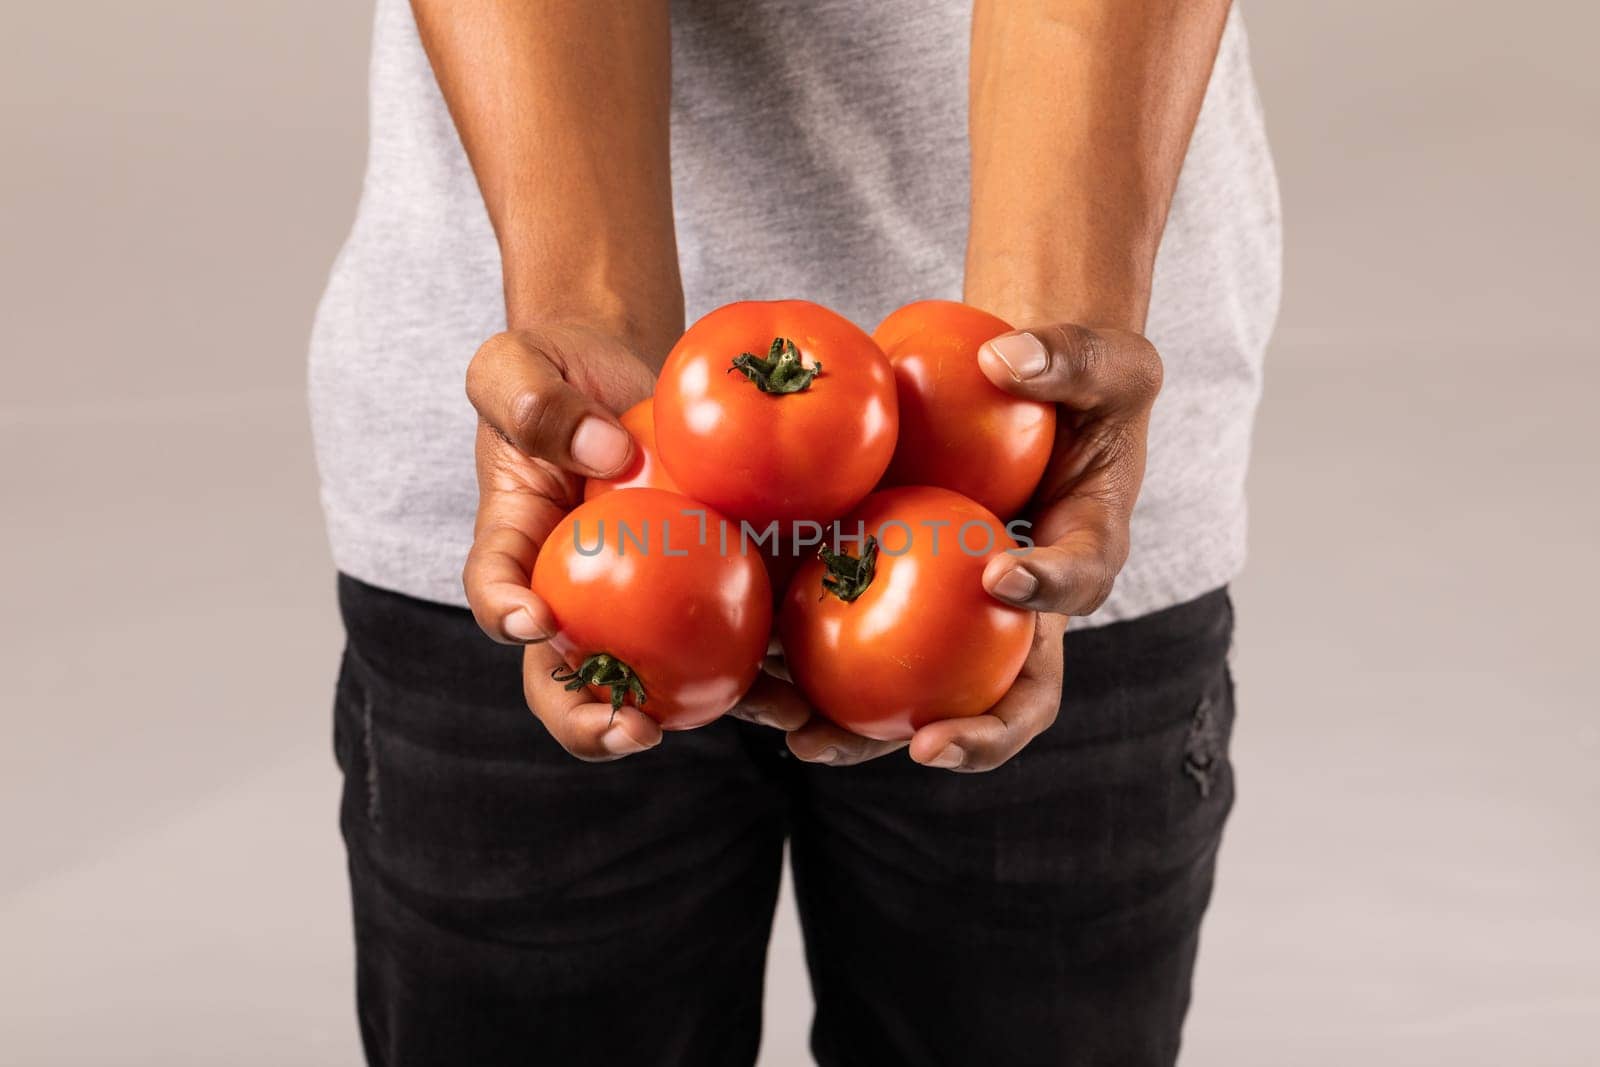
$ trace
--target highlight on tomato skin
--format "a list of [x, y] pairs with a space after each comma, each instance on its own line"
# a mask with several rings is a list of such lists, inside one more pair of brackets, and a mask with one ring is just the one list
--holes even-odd
[[[838, 525], [851, 541], [835, 541], [825, 553], [802, 564], [791, 581], [779, 615], [779, 633], [790, 674], [819, 713], [848, 730], [878, 740], [905, 740], [928, 722], [984, 714], [1011, 688], [1031, 648], [1037, 615], [993, 599], [981, 585], [985, 563], [997, 553], [1019, 547], [996, 515], [967, 497], [939, 487], [900, 487], [875, 492]], [[863, 532], [876, 543], [853, 539]]]
[[735, 302], [710, 312], [688, 329], [669, 354], [658, 379], [654, 407], [658, 451], [665, 467], [686, 495], [709, 504], [730, 517], [760, 526], [775, 522], [784, 527], [798, 520], [826, 522], [854, 508], [877, 484], [889, 466], [899, 429], [898, 406], [892, 367], [871, 337], [844, 317], [818, 304], [797, 300]]
[[1013, 396], [996, 387], [983, 373], [976, 355], [981, 344], [1014, 328], [1003, 320], [977, 308], [954, 301], [927, 300], [910, 303], [889, 315], [872, 334], [894, 368], [900, 417], [898, 441], [884, 485], [934, 485], [964, 494], [1004, 519], [1017, 516], [1032, 496], [1049, 462], [1058, 429], [1055, 405]]
[[555, 676], [573, 689], [587, 688], [595, 701], [633, 704], [668, 730], [690, 729], [712, 722], [732, 708], [755, 681], [767, 648], [773, 619], [770, 585], [759, 550], [741, 551], [738, 541], [725, 553], [717, 533], [724, 516], [680, 494], [652, 488], [630, 488], [606, 492], [578, 506], [557, 525], [540, 550], [532, 577], [532, 590], [549, 605], [559, 629], [550, 642], [568, 666]]
[[654, 488], [677, 492], [679, 488], [660, 461], [656, 444], [653, 411], [653, 398], [647, 398], [624, 411], [619, 420], [635, 442], [634, 457], [628, 468], [612, 479], [589, 478], [585, 482], [582, 497], [586, 501], [609, 491], [627, 488]]

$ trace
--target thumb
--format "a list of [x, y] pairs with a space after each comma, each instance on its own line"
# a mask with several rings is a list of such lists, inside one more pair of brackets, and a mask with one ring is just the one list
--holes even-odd
[[628, 346], [603, 332], [583, 327], [556, 326], [510, 331], [494, 336], [479, 349], [467, 371], [467, 395], [484, 421], [521, 452], [584, 476], [607, 476], [622, 470], [633, 456], [634, 443], [615, 415], [650, 394], [654, 377]]
[[1090, 328], [1071, 324], [1059, 324], [1004, 334], [985, 342], [979, 349], [979, 365], [991, 382], [1007, 392], [1041, 401], [1058, 403], [1076, 411], [1106, 414], [1131, 412], [1150, 407], [1161, 386], [1162, 362], [1154, 347], [1141, 335], [1122, 330]]

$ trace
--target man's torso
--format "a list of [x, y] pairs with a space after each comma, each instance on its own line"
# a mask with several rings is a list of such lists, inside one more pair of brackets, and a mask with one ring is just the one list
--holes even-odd
[[[678, 0], [673, 7], [673, 181], [678, 238], [689, 320], [725, 302], [751, 298], [804, 297], [831, 306], [870, 330], [888, 311], [915, 298], [960, 297], [967, 215], [966, 79], [970, 7], [964, 0], [884, 0], [869, 5], [841, 0]], [[332, 272], [312, 336], [311, 394], [324, 506], [338, 568], [377, 586], [444, 603], [464, 604], [459, 582], [476, 504], [472, 441], [477, 421], [461, 389], [465, 368], [478, 343], [504, 327], [498, 252], [475, 181], [421, 48], [406, 0], [379, 0], [371, 73], [371, 148], [358, 218]], [[1166, 386], [1155, 410], [1146, 483], [1133, 522], [1133, 553], [1110, 600], [1091, 623], [1134, 617], [1189, 599], [1233, 579], [1244, 559], [1244, 473], [1264, 349], [1277, 306], [1280, 278], [1278, 200], [1237, 9], [1227, 29], [1171, 211], [1157, 267], [1148, 332], [1167, 362]]]

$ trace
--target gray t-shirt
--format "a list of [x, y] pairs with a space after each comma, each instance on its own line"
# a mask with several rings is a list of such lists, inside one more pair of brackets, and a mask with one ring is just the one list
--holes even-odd
[[[676, 222], [689, 320], [731, 300], [801, 296], [830, 306], [869, 330], [893, 308], [916, 298], [960, 296], [967, 217], [966, 110], [970, 0], [680, 0], [673, 4], [672, 148]], [[479, 343], [505, 326], [498, 253], [481, 197], [420, 43], [407, 0], [378, 0], [370, 83], [370, 153], [359, 209], [316, 316], [310, 359], [311, 404], [324, 504], [336, 566], [359, 580], [426, 599], [464, 605], [459, 573], [471, 540], [476, 495], [473, 463], [474, 413], [464, 397], [464, 370]], [[1090, 622], [1130, 618], [1190, 599], [1233, 579], [1245, 559], [1244, 481], [1263, 353], [1277, 309], [1281, 277], [1279, 203], [1238, 10], [1231, 16], [1176, 193], [1158, 260], [1148, 333], [1166, 360], [1166, 384], [1155, 409], [1145, 485], [1133, 521], [1133, 552], [1109, 602]]]

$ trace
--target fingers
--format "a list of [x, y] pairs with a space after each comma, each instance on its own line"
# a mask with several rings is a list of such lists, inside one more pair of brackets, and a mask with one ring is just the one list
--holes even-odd
[[762, 669], [763, 673], [783, 682], [792, 684], [794, 680], [787, 664], [778, 635], [774, 633], [769, 640], [768, 648], [762, 662]]
[[1129, 552], [1129, 523], [1144, 473], [1149, 415], [1162, 381], [1162, 360], [1144, 337], [1127, 331], [1060, 324], [1001, 335], [980, 347], [979, 362], [990, 381], [1014, 394], [1063, 405], [1073, 416], [1061, 433], [1037, 495], [1041, 507], [1034, 532], [1041, 546], [990, 560], [984, 575], [984, 586], [999, 600], [1045, 613], [1089, 615], [1104, 603]]
[[478, 350], [467, 371], [467, 395], [485, 422], [522, 453], [586, 476], [604, 477], [622, 471], [633, 455], [634, 443], [614, 414], [650, 392], [650, 372], [619, 342], [603, 334], [566, 327], [554, 327], [545, 331], [522, 330], [495, 335]]
[[1003, 602], [1043, 613], [1080, 616], [1091, 614], [1107, 600], [1128, 553], [1125, 521], [1120, 524], [1091, 523], [1073, 528], [1057, 542], [998, 555], [988, 561], [981, 580], [991, 595]]
[[908, 741], [878, 741], [862, 737], [841, 728], [818, 715], [812, 718], [800, 728], [788, 734], [787, 745], [795, 756], [803, 761], [833, 766], [847, 766], [861, 763], [904, 748]]
[[986, 714], [969, 718], [944, 720], [919, 729], [910, 742], [910, 756], [915, 762], [932, 767], [965, 772], [987, 771], [1002, 765], [1055, 722], [1061, 699], [1064, 620], [1058, 616], [1040, 616], [1035, 633], [1033, 649], [1012, 689]]
[[627, 705], [613, 711], [609, 703], [598, 702], [587, 688], [570, 692], [550, 677], [553, 671], [566, 665], [561, 657], [547, 644], [527, 646], [524, 655], [524, 693], [530, 708], [557, 742], [576, 758], [592, 762], [610, 761], [651, 748], [660, 743], [663, 735], [659, 725], [638, 709]]
[[501, 643], [518, 644], [545, 640], [555, 632], [555, 621], [549, 607], [531, 591], [531, 570], [537, 547], [526, 533], [513, 527], [500, 525], [479, 533], [469, 553], [463, 573], [463, 584], [476, 621], [488, 636]]
[[480, 498], [474, 541], [463, 571], [463, 586], [477, 623], [493, 639], [507, 643], [539, 642], [554, 632], [555, 622], [546, 606], [530, 591], [531, 575], [540, 544], [578, 497], [579, 484], [574, 474], [607, 476], [627, 466], [635, 445], [614, 414], [650, 392], [651, 374], [624, 345], [602, 333], [560, 325], [538, 331], [524, 330], [499, 334], [480, 347], [467, 372], [467, 393], [482, 417], [476, 446]]
[[811, 707], [792, 684], [767, 674], [759, 675], [747, 694], [729, 714], [740, 719], [786, 732], [798, 729], [812, 717]]
[[999, 388], [1032, 399], [1063, 404], [1077, 412], [1096, 414], [1147, 409], [1153, 402], [1162, 382], [1162, 363], [1154, 347], [1140, 335], [1122, 330], [1099, 330], [1067, 323], [1004, 334], [987, 342], [979, 348], [979, 364], [988, 378]]
[[506, 644], [543, 640], [554, 632], [555, 623], [547, 606], [531, 591], [531, 575], [540, 545], [571, 505], [577, 491], [577, 480], [544, 463], [524, 457], [488, 426], [481, 423], [476, 447], [480, 500], [474, 539], [463, 570], [463, 587], [477, 623], [489, 637]]

